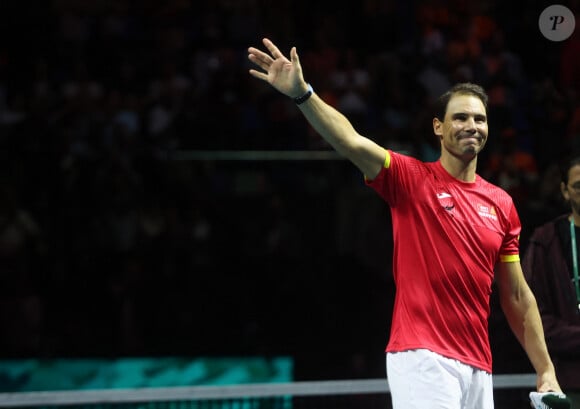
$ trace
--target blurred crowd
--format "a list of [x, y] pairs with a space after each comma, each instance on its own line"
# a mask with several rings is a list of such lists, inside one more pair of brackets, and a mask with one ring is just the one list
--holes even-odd
[[[0, 353], [4, 358], [17, 357], [243, 354], [298, 354], [306, 349], [332, 354], [352, 353], [348, 374], [364, 371], [367, 352], [382, 353], [388, 328], [369, 329], [365, 322], [390, 319], [390, 242], [387, 210], [363, 185], [361, 177], [344, 161], [258, 162], [216, 160], [210, 152], [237, 150], [324, 150], [330, 148], [311, 130], [290, 101], [248, 75], [247, 46], [259, 46], [266, 35], [286, 49], [297, 45], [306, 76], [318, 94], [348, 116], [360, 131], [386, 147], [432, 161], [438, 157], [438, 143], [431, 130], [431, 102], [454, 82], [471, 81], [484, 85], [489, 94], [490, 139], [479, 163], [479, 174], [507, 190], [513, 196], [523, 221], [522, 246], [533, 227], [563, 210], [558, 193], [557, 159], [580, 146], [580, 39], [577, 33], [559, 44], [541, 37], [536, 18], [546, 5], [538, 0], [521, 5], [504, 1], [288, 0], [152, 0], [52, 0], [31, 7], [25, 2], [3, 2], [0, 12], [0, 156]], [[176, 160], [174, 152], [207, 151], [206, 159]], [[577, 11], [579, 1], [569, 1], [568, 8]]]

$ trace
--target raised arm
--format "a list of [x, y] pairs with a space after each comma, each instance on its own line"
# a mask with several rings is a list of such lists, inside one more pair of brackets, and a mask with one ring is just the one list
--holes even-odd
[[535, 297], [526, 282], [519, 262], [500, 262], [497, 269], [496, 276], [499, 292], [500, 303], [511, 329], [527, 354], [537, 374], [537, 387], [539, 392], [545, 392], [549, 391], [562, 392], [555, 376], [555, 370], [546, 346], [542, 324]]
[[[338, 153], [344, 156], [357, 166], [366, 176], [372, 179], [379, 173], [385, 162], [387, 153], [385, 149], [374, 142], [358, 133], [346, 117], [325, 102], [314, 93], [314, 94], [298, 107], [312, 126]], [[268, 49], [269, 54], [252, 47], [248, 49], [248, 58], [263, 71], [251, 69], [250, 74], [257, 78], [267, 82], [280, 92], [291, 98], [295, 98], [305, 95], [308, 90], [308, 85], [304, 79], [298, 55], [295, 46], [291, 49], [289, 61], [269, 39], [263, 39], [264, 46]]]

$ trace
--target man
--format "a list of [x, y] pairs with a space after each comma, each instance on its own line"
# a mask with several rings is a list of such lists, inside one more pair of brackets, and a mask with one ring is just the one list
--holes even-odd
[[262, 70], [251, 69], [250, 74], [269, 83], [280, 92], [292, 98], [311, 125], [332, 147], [351, 161], [363, 172], [367, 181], [390, 206], [394, 233], [394, 277], [397, 288], [391, 332], [387, 349], [387, 376], [394, 408], [450, 408], [493, 409], [492, 365], [487, 326], [490, 293], [495, 269], [501, 304], [511, 328], [522, 345], [536, 371], [538, 392], [561, 391], [545, 344], [542, 326], [535, 299], [524, 278], [518, 255], [520, 223], [511, 198], [503, 191], [480, 178], [476, 173], [477, 156], [487, 142], [488, 132], [486, 109], [487, 97], [481, 87], [471, 84], [461, 84], [440, 98], [440, 111], [433, 120], [433, 129], [441, 144], [440, 161], [427, 163], [387, 150], [359, 134], [342, 114], [324, 102], [305, 81], [296, 48], [292, 47], [289, 61], [269, 39], [263, 39], [269, 54], [250, 46], [248, 58]]
[[538, 301], [539, 308], [545, 331], [548, 348], [553, 357], [558, 379], [577, 406], [580, 401], [580, 285], [579, 281], [580, 247], [580, 155], [564, 162], [561, 168], [561, 178], [560, 187], [563, 197], [570, 206], [570, 211], [535, 229], [531, 237], [523, 259], [522, 266], [527, 280]]

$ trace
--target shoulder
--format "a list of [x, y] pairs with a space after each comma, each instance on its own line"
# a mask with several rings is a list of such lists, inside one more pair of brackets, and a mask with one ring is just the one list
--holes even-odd
[[397, 173], [405, 173], [411, 176], [417, 176], [429, 173], [433, 173], [436, 166], [437, 162], [425, 162], [417, 158], [404, 153], [387, 150], [390, 157], [388, 170]]
[[484, 193], [499, 206], [505, 209], [515, 207], [514, 205], [513, 198], [502, 188], [490, 182], [478, 175], [477, 176], [479, 185], [479, 189]]
[[485, 179], [478, 174], [477, 179], [479, 183], [480, 188], [494, 193], [497, 196], [504, 198], [510, 198], [511, 200], [511, 196], [502, 188], [497, 185], [494, 184]]
[[418, 166], [429, 166], [432, 162], [425, 162], [415, 157], [408, 154], [402, 152], [398, 152], [390, 150], [386, 150], [390, 156], [392, 162], [394, 161], [401, 164], [406, 164]]

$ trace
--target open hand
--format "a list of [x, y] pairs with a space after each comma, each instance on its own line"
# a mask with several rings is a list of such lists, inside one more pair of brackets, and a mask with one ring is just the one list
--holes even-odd
[[269, 39], [263, 38], [263, 44], [268, 49], [269, 54], [253, 47], [248, 48], [248, 59], [264, 71], [260, 71], [250, 68], [249, 73], [253, 76], [267, 82], [280, 92], [290, 97], [295, 98], [304, 95], [307, 90], [307, 85], [304, 80], [301, 67], [296, 49], [296, 47], [292, 47], [290, 54], [290, 59], [289, 61]]

